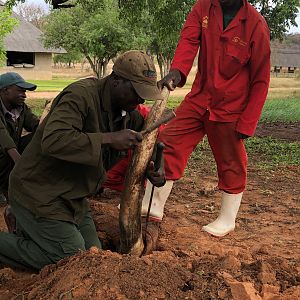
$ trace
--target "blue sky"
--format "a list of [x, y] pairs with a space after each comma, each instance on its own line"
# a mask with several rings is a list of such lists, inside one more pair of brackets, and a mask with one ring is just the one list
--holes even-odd
[[[298, 25], [298, 27], [294, 27], [290, 28], [290, 33], [296, 33], [296, 32], [300, 33], [300, 13], [298, 13], [298, 17], [297, 17], [296, 21]], [[46, 7], [48, 6], [46, 5], [44, 0], [26, 0], [27, 3], [36, 3], [44, 5]]]

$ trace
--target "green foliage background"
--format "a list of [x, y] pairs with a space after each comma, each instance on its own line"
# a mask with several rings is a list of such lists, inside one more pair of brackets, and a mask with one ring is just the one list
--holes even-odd
[[104, 74], [109, 60], [115, 57], [118, 53], [126, 51], [132, 47], [132, 42], [134, 38], [131, 34], [130, 29], [120, 17], [120, 12], [115, 0], [106, 0], [100, 1], [86, 0], [72, 8], [56, 10], [51, 13], [47, 19], [45, 26], [44, 39], [45, 45], [49, 47], [62, 47], [69, 52], [80, 53], [86, 57], [95, 73], [101, 78]]
[[18, 23], [18, 21], [14, 18], [11, 17], [11, 10], [7, 8], [3, 8], [5, 9], [0, 9], [0, 65], [3, 65], [5, 61], [6, 57], [6, 53], [5, 51], [3, 42], [6, 35], [8, 35]]

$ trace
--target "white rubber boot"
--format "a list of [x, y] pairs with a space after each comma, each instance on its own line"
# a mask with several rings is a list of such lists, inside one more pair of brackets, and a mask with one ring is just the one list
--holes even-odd
[[223, 192], [220, 212], [218, 218], [213, 222], [207, 225], [202, 227], [202, 230], [205, 231], [214, 236], [221, 237], [226, 235], [235, 229], [235, 222], [236, 218], [240, 205], [243, 193], [235, 194], [230, 194]]
[[[151, 207], [150, 212], [150, 219], [157, 221], [161, 221], [163, 217], [164, 209], [165, 204], [168, 198], [173, 186], [173, 181], [171, 180], [167, 180], [164, 186], [159, 188], [155, 186], [154, 190]], [[147, 216], [150, 198], [153, 185], [152, 184], [148, 179], [147, 181], [146, 188], [144, 197], [142, 201], [142, 208], [141, 215], [145, 217]]]

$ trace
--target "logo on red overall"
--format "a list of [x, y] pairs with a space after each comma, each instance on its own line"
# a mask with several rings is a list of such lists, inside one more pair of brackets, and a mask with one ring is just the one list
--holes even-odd
[[237, 43], [242, 46], [246, 46], [247, 44], [248, 43], [242, 40], [238, 37], [233, 37], [232, 40], [232, 42]]
[[202, 28], [208, 28], [208, 16], [204, 16], [206, 17], [203, 17], [202, 22]]

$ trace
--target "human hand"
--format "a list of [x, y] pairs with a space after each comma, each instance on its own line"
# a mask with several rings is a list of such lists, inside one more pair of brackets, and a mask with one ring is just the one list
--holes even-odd
[[155, 169], [154, 162], [152, 161], [150, 161], [147, 168], [147, 177], [152, 184], [157, 187], [163, 187], [166, 182], [164, 168], [162, 167], [158, 168], [160, 169]]
[[166, 181], [165, 176], [164, 170], [163, 153], [165, 146], [161, 141], [154, 146], [156, 147], [155, 152], [155, 161], [150, 161], [147, 167], [147, 176], [151, 183], [155, 186], [160, 187], [164, 185]]
[[108, 144], [113, 148], [119, 150], [126, 150], [130, 148], [132, 148], [136, 146], [142, 141], [143, 137], [141, 133], [128, 129], [124, 129], [124, 130], [108, 133], [103, 133], [102, 138], [103, 145], [104, 144]]
[[181, 81], [181, 75], [179, 70], [177, 69], [172, 69], [174, 70], [170, 70], [168, 74], [157, 83], [159, 89], [162, 90], [162, 89], [165, 85], [170, 91], [174, 91], [177, 86]]

